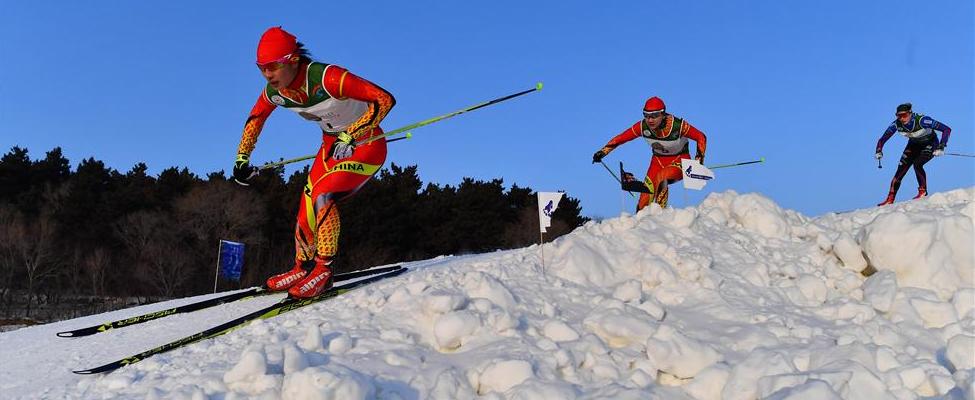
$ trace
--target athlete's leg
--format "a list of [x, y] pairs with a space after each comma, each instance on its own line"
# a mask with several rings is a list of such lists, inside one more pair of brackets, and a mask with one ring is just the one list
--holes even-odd
[[313, 196], [311, 182], [319, 181], [325, 174], [327, 169], [323, 161], [328, 155], [329, 148], [323, 143], [315, 158], [300, 200], [299, 209], [296, 220], [295, 239], [296, 260], [307, 261], [314, 259], [317, 242], [316, 240], [317, 234], [319, 217]]
[[661, 169], [658, 173], [657, 178], [660, 182], [655, 201], [663, 208], [667, 207], [669, 195], [669, 184], [676, 182], [682, 179], [682, 173], [678, 163], [678, 165], [671, 165]]
[[657, 161], [659, 156], [652, 156], [644, 180], [644, 184], [650, 191], [650, 193], [641, 193], [638, 202], [636, 210], [638, 212], [647, 206], [654, 199], [657, 188], [656, 181], [652, 179], [656, 174], [659, 168]]
[[933, 158], [934, 143], [931, 143], [921, 148], [917, 157], [913, 161], [913, 165], [918, 184], [918, 195], [914, 198], [918, 198], [926, 196], [926, 190], [927, 186], [926, 177], [926, 173], [923, 167], [925, 164]]
[[[325, 162], [326, 172], [313, 180], [309, 180], [311, 203], [314, 207], [316, 218], [319, 223], [315, 232], [316, 256], [332, 257], [337, 253], [338, 237], [341, 226], [339, 215], [339, 210], [336, 203], [353, 194], [361, 188], [379, 169], [385, 161], [386, 153], [385, 140], [378, 140], [365, 145], [358, 147], [352, 157], [339, 161], [330, 159]], [[330, 147], [332, 139], [325, 142], [324, 147]]]
[[680, 161], [683, 155], [676, 155], [674, 156], [655, 156], [652, 162], [652, 167], [648, 174], [649, 179], [655, 183], [654, 194], [654, 201], [664, 209], [667, 205], [669, 194], [669, 182], [682, 179], [682, 173], [680, 167]]
[[[292, 269], [286, 272], [269, 277], [266, 282], [266, 286], [272, 290], [286, 290], [293, 286], [305, 277], [312, 268], [311, 263], [314, 259], [316, 250], [316, 232], [318, 226], [316, 212], [312, 199], [311, 186], [306, 183], [299, 201], [299, 207], [296, 219], [294, 238], [295, 244], [295, 262]], [[309, 181], [316, 180], [325, 173], [325, 166], [321, 161], [329, 149], [323, 145], [318, 152], [309, 174]]]
[[[324, 173], [309, 176], [308, 189], [310, 204], [314, 209], [315, 228], [313, 233], [315, 246], [314, 253], [315, 269], [288, 291], [293, 297], [308, 297], [315, 296], [330, 285], [331, 271], [331, 263], [338, 251], [338, 242], [341, 229], [341, 225], [337, 203], [341, 200], [355, 193], [376, 173], [385, 161], [386, 153], [386, 146], [384, 138], [356, 148], [351, 158], [340, 160], [317, 158], [316, 164], [321, 163]], [[327, 135], [323, 141], [323, 149], [330, 149], [335, 138]], [[377, 128], [375, 132], [382, 132]]]
[[913, 165], [914, 161], [917, 157], [917, 151], [909, 144], [905, 148], [899, 161], [897, 169], [891, 182], [889, 194], [894, 197], [899, 189], [902, 180], [909, 168]]

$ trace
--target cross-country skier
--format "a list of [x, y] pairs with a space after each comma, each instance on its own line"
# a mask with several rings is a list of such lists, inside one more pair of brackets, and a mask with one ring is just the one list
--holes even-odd
[[302, 43], [280, 27], [272, 27], [263, 34], [257, 47], [257, 65], [267, 83], [258, 98], [246, 121], [233, 170], [233, 179], [244, 186], [259, 170], [249, 164], [249, 159], [266, 120], [277, 106], [282, 106], [319, 125], [322, 132], [322, 144], [313, 163], [299, 206], [295, 235], [296, 254], [293, 269], [267, 279], [267, 286], [272, 290], [287, 290], [291, 296], [302, 298], [315, 296], [332, 285], [332, 262], [337, 252], [340, 224], [339, 211], [335, 203], [351, 196], [379, 170], [386, 158], [386, 142], [383, 138], [358, 146], [355, 141], [383, 134], [379, 125], [395, 104], [393, 96], [382, 88], [338, 66], [312, 61]]
[[[911, 103], [905, 103], [897, 106], [895, 114], [896, 119], [886, 130], [877, 142], [875, 157], [879, 161], [883, 156], [882, 149], [887, 140], [891, 138], [894, 133], [898, 133], [908, 138], [908, 142], [903, 152], [892, 180], [887, 198], [877, 206], [893, 204], [897, 192], [908, 169], [913, 165], [918, 183], [918, 193], [913, 199], [921, 198], [927, 196], [926, 174], [922, 166], [936, 156], [941, 156], [944, 152], [951, 130], [948, 126], [922, 114], [913, 113]], [[940, 142], [935, 132], [936, 130], [942, 132]]]
[[613, 138], [602, 148], [593, 155], [593, 163], [599, 162], [616, 147], [631, 140], [642, 137], [650, 144], [652, 156], [644, 182], [649, 192], [641, 193], [637, 207], [637, 212], [649, 204], [651, 199], [662, 207], [666, 207], [669, 193], [668, 184], [682, 180], [681, 159], [690, 159], [688, 139], [696, 141], [696, 154], [694, 158], [703, 164], [707, 140], [705, 134], [682, 119], [667, 113], [664, 102], [659, 97], [653, 96], [646, 101], [643, 111], [644, 118]]

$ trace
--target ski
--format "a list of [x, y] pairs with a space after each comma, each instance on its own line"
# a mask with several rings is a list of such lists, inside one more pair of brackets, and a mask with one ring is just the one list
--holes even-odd
[[[219, 305], [258, 296], [268, 295], [281, 292], [274, 292], [262, 287], [255, 287], [246, 290], [168, 309], [158, 311], [92, 326], [56, 333], [60, 337], [78, 337], [87, 336], [110, 330], [146, 322], [172, 315], [192, 312]], [[334, 283], [352, 279], [399, 270], [401, 266], [392, 266], [339, 274], [333, 277]]]
[[622, 161], [620, 164], [620, 181], [622, 190], [630, 192], [635, 192], [653, 194], [652, 188], [642, 181], [637, 180], [633, 174], [624, 170]]
[[315, 297], [304, 299], [288, 297], [279, 302], [222, 324], [183, 338], [137, 354], [90, 369], [72, 371], [77, 374], [94, 374], [113, 371], [124, 366], [138, 362], [154, 355], [163, 353], [205, 339], [216, 337], [242, 327], [254, 320], [271, 318], [284, 313], [325, 300], [332, 298], [359, 287], [384, 279], [400, 275], [409, 269], [401, 268], [392, 271], [371, 276], [361, 280], [332, 288]]

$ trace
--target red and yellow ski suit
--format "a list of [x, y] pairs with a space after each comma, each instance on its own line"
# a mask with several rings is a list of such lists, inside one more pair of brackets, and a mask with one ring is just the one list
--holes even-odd
[[646, 120], [637, 121], [632, 126], [613, 138], [600, 151], [607, 154], [617, 147], [629, 141], [642, 137], [648, 141], [653, 153], [644, 182], [651, 193], [641, 193], [637, 207], [638, 212], [650, 203], [651, 199], [662, 207], [666, 207], [669, 193], [668, 184], [682, 180], [681, 159], [690, 159], [689, 152], [688, 139], [694, 140], [696, 144], [696, 158], [703, 162], [706, 146], [706, 137], [704, 133], [685, 121], [668, 113], [657, 129], [651, 129], [648, 125]]
[[322, 144], [315, 158], [300, 202], [295, 232], [296, 261], [308, 261], [316, 256], [333, 257], [337, 252], [340, 224], [339, 211], [335, 203], [351, 196], [379, 170], [386, 158], [386, 140], [382, 138], [356, 147], [351, 157], [338, 161], [331, 158], [331, 149], [340, 133], [350, 134], [356, 141], [383, 134], [379, 124], [395, 104], [393, 96], [382, 88], [338, 66], [306, 61], [301, 66], [299, 74], [287, 88], [276, 90], [268, 84], [263, 90], [246, 121], [237, 153], [249, 155], [253, 150], [264, 123], [278, 105], [296, 112], [304, 118], [318, 123], [322, 130]]

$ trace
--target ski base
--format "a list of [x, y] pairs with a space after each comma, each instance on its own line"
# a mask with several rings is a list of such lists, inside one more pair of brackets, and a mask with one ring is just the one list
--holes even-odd
[[[261, 287], [255, 287], [244, 291], [229, 294], [193, 303], [119, 320], [73, 330], [55, 333], [60, 337], [78, 337], [87, 336], [103, 332], [108, 330], [121, 328], [150, 321], [172, 315], [191, 312], [249, 298], [277, 293]], [[334, 283], [376, 274], [399, 270], [401, 266], [397, 265], [388, 267], [377, 268], [340, 274], [336, 274], [333, 278]]]
[[409, 269], [401, 268], [392, 271], [374, 275], [358, 281], [335, 287], [315, 297], [304, 299], [300, 299], [288, 297], [277, 303], [225, 323], [141, 353], [127, 357], [91, 369], [71, 371], [77, 374], [87, 375], [113, 371], [124, 366], [136, 363], [149, 357], [182, 347], [201, 340], [222, 335], [244, 326], [254, 320], [271, 318], [289, 311], [320, 302], [337, 296], [359, 287], [384, 279], [400, 275]]

